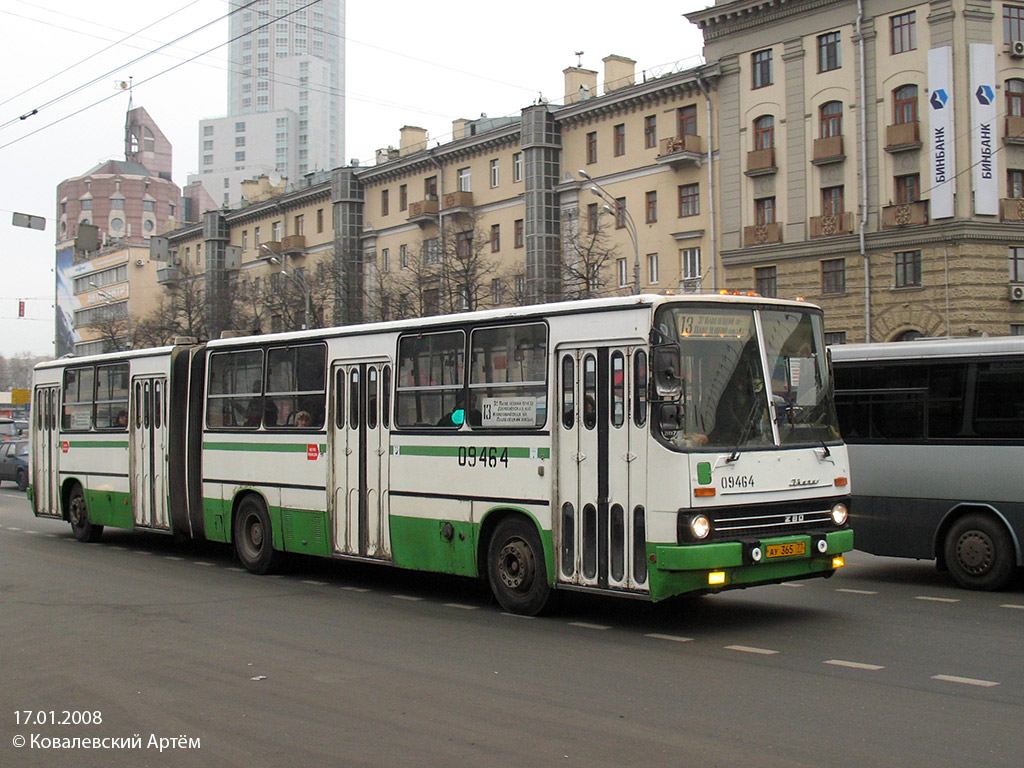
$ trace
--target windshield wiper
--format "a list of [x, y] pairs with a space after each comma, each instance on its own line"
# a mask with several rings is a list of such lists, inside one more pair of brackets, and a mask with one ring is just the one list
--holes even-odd
[[743, 430], [736, 445], [726, 460], [727, 463], [732, 463], [740, 458], [740, 447], [745, 443], [751, 432], [754, 423], [753, 419], [760, 406], [759, 398], [755, 397], [750, 410], [746, 417]]

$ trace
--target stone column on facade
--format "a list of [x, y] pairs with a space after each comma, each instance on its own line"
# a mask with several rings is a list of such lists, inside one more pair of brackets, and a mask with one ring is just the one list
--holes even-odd
[[783, 242], [788, 243], [800, 242], [807, 238], [808, 196], [808, 182], [805, 119], [807, 100], [805, 89], [805, 54], [802, 37], [784, 41], [783, 59], [785, 72], [785, 103], [783, 111], [785, 115], [786, 165], [785, 179], [787, 200], [787, 209]]
[[560, 215], [558, 193], [554, 190], [559, 181], [561, 145], [560, 130], [547, 104], [537, 104], [522, 110], [521, 144], [524, 156], [525, 212], [525, 278], [527, 303], [538, 303], [557, 300], [561, 293]]
[[364, 280], [364, 256], [360, 238], [363, 227], [363, 214], [364, 194], [362, 185], [353, 168], [337, 168], [332, 173], [332, 200], [334, 235], [334, 275], [337, 282], [335, 293], [334, 320], [336, 324], [355, 324], [363, 321], [365, 301]]

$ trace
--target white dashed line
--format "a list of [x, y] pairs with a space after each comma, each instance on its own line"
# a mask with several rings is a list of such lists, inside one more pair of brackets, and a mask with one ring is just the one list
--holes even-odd
[[914, 599], [924, 601], [944, 603], [956, 603], [961, 601], [959, 599], [951, 598], [947, 598], [928, 596], [915, 596]]
[[868, 595], [876, 595], [879, 593], [877, 591], [869, 590], [865, 590], [846, 588], [841, 588], [834, 590], [837, 592], [849, 594]]
[[311, 585], [320, 586], [326, 586], [330, 583], [327, 582], [314, 580], [303, 580], [302, 583]]
[[55, 534], [47, 534], [45, 535], [49, 538], [55, 538], [53, 539], [61, 538], [59, 535]]
[[932, 676], [932, 679], [948, 682], [983, 687], [993, 687], [1000, 684], [996, 682], [941, 674]]
[[183, 557], [173, 556], [165, 556], [165, 559], [173, 561], [183, 561], [184, 559]]
[[360, 593], [365, 593], [370, 592], [370, 589], [366, 588], [351, 586], [342, 586], [341, 589], [348, 591]]
[[693, 641], [693, 638], [657, 633], [649, 633], [645, 635], [650, 638], [683, 643]]
[[229, 567], [225, 569], [232, 572], [244, 573], [245, 569], [237, 567]]
[[395, 599], [409, 601], [421, 601], [424, 599], [421, 597], [397, 594], [391, 596]]
[[582, 628], [598, 630], [608, 630], [612, 628], [607, 625], [603, 625], [585, 622], [569, 622], [569, 625]]
[[838, 659], [833, 659], [823, 662], [826, 664], [843, 667], [871, 671], [877, 671], [885, 668], [882, 666]]
[[20, 531], [23, 530], [17, 527], [9, 527], [8, 530], [15, 531]]
[[516, 614], [508, 612], [501, 612], [501, 615], [513, 618], [520, 619], [526, 619], [531, 620], [537, 618], [534, 616], [529, 616], [520, 614]]
[[150, 551], [135, 550], [133, 554], [144, 555], [151, 555], [154, 554]]
[[197, 566], [206, 567], [214, 567], [214, 563], [202, 561], [195, 561], [193, 564]]
[[740, 652], [763, 655], [775, 655], [779, 653], [779, 651], [754, 647], [738, 645], [732, 645], [728, 646], [725, 646], [726, 649]]
[[453, 603], [445, 603], [444, 606], [446, 607], [463, 610], [477, 610], [479, 606], [465, 604]]
[[999, 606], [1002, 608], [1013, 609], [1024, 610], [1024, 605], [1014, 604], [1003, 604]]
[[781, 586], [791, 588], [801, 588], [805, 586], [804, 584], [796, 582], [784, 582], [777, 586]]
[[28, 530], [24, 531], [27, 535], [36, 535], [40, 532], [33, 530]]

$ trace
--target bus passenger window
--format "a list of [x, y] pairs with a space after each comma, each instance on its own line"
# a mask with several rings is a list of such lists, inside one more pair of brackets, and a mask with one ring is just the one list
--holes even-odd
[[339, 368], [336, 372], [335, 390], [336, 400], [335, 404], [336, 420], [336, 426], [343, 429], [345, 425], [345, 390], [346, 382], [344, 369]]
[[385, 365], [383, 369], [381, 389], [382, 396], [381, 419], [382, 425], [384, 429], [390, 429], [390, 423], [391, 385], [391, 369], [390, 365]]
[[624, 425], [625, 419], [625, 360], [622, 352], [616, 351], [611, 355], [611, 420], [612, 426], [618, 428]]
[[370, 366], [367, 371], [366, 421], [367, 429], [375, 429], [377, 426], [378, 416], [377, 412], [378, 398], [378, 371], [376, 367]]
[[648, 384], [647, 363], [647, 355], [645, 351], [639, 349], [634, 356], [634, 369], [633, 416], [636, 426], [641, 427], [646, 424], [647, 416], [647, 388]]
[[583, 404], [583, 419], [584, 427], [589, 430], [595, 428], [597, 423], [597, 369], [596, 358], [589, 354], [584, 358], [583, 367], [583, 389], [584, 393]]
[[562, 359], [561, 391], [562, 397], [562, 424], [564, 428], [571, 429], [575, 422], [575, 361], [571, 355], [564, 355]]

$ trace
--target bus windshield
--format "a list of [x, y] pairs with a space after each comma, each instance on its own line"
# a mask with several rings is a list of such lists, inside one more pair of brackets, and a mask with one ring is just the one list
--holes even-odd
[[[840, 439], [825, 355], [821, 319], [816, 315], [802, 311], [668, 306], [659, 310], [655, 325], [664, 340], [680, 343], [684, 396], [678, 432], [663, 435], [670, 445], [679, 449], [702, 448], [731, 451], [777, 445], [813, 444]], [[778, 444], [772, 422], [773, 414], [778, 424]], [[759, 326], [764, 340], [759, 342]]]

